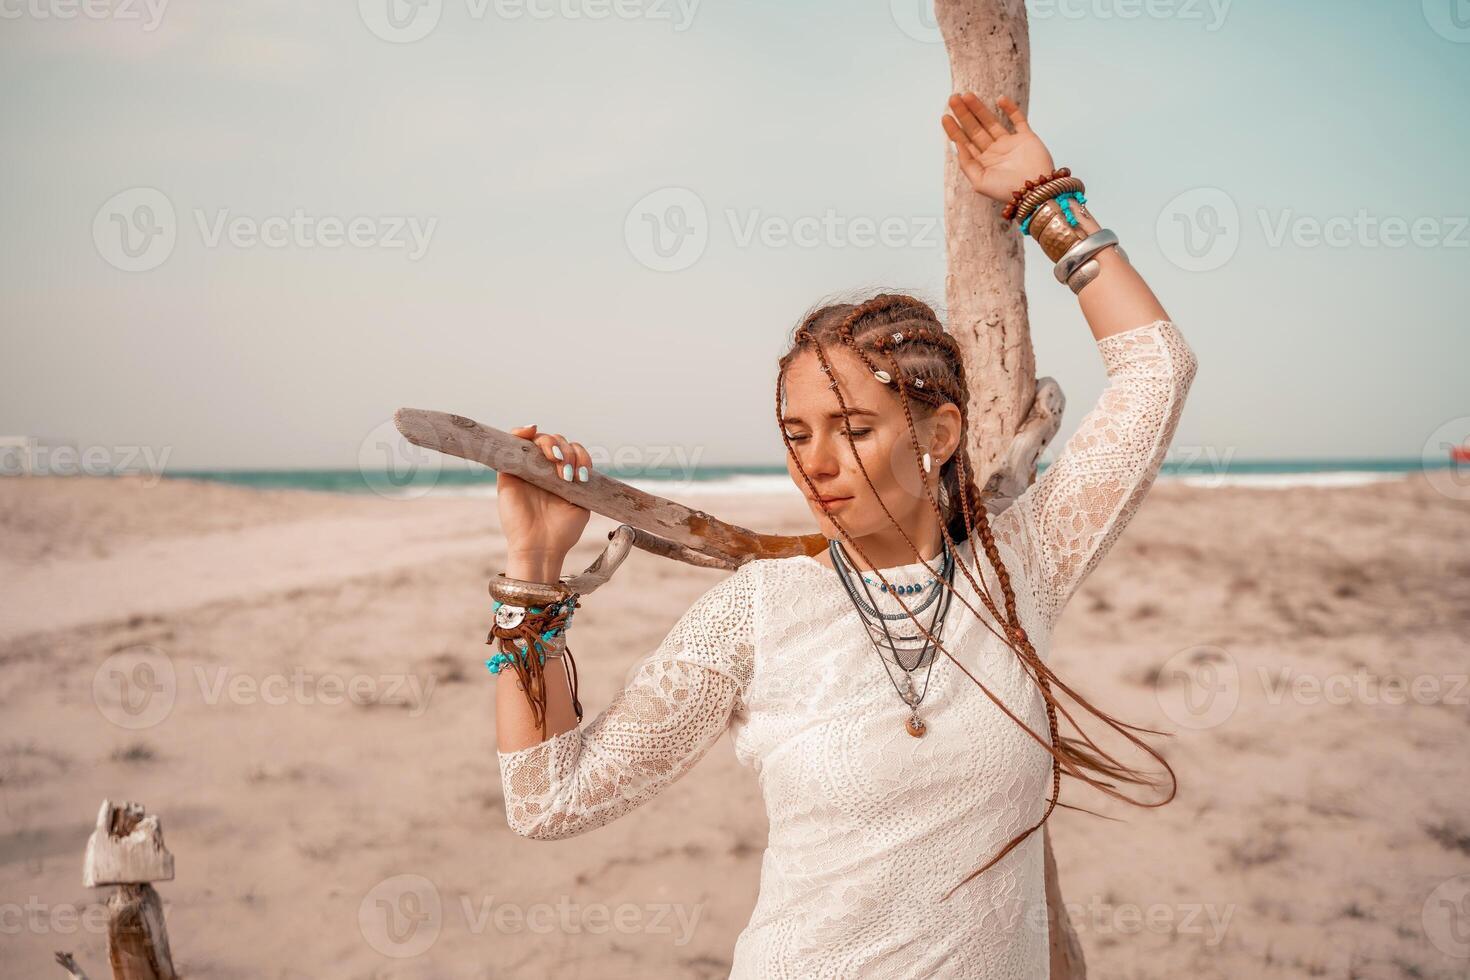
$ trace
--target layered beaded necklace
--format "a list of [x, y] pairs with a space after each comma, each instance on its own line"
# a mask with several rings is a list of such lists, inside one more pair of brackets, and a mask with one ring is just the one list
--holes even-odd
[[[893, 621], [909, 619], [910, 614], [901, 608], [894, 612], [881, 612], [873, 588], [876, 584], [879, 594], [925, 595], [909, 609], [915, 616], [932, 605], [936, 608], [928, 627], [928, 633], [940, 640], [953, 590], [954, 555], [945, 540], [939, 568], [925, 583], [895, 584], [892, 589], [860, 572], [851, 562], [837, 539], [828, 542], [830, 558], [844, 589], [856, 608], [889, 679], [910, 711], [905, 730], [914, 737], [922, 737], [928, 728], [918, 715], [918, 707], [926, 695], [937, 650], [922, 632], [904, 632], [895, 634], [889, 625]], [[921, 691], [915, 691], [913, 675], [920, 668], [926, 669]], [[896, 680], [890, 662], [902, 670], [901, 680]], [[862, 594], [857, 589], [860, 578]]]

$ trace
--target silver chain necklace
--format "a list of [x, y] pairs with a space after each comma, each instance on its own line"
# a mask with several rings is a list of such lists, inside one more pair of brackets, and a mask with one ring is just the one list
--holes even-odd
[[[850, 562], [837, 540], [828, 542], [833, 565], [845, 590], [857, 609], [873, 646], [890, 681], [901, 698], [911, 711], [905, 728], [913, 737], [923, 737], [928, 727], [919, 717], [918, 706], [926, 696], [937, 650], [923, 632], [894, 636], [887, 621], [907, 617], [908, 613], [882, 614], [865, 579]], [[946, 540], [938, 574], [943, 584], [936, 582], [936, 597], [941, 590], [944, 595], [930, 622], [928, 632], [937, 640], [941, 637], [953, 591], [953, 556]], [[922, 691], [915, 692], [912, 674], [921, 667], [926, 668]], [[869, 601], [864, 602], [853, 583], [853, 577], [860, 579]], [[890, 658], [902, 671], [902, 683], [896, 681], [889, 665]], [[883, 654], [885, 646], [891, 656]]]

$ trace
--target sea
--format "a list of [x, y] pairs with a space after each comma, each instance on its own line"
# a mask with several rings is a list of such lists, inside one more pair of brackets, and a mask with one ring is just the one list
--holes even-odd
[[[232, 469], [164, 470], [164, 479], [203, 480], [263, 489], [294, 489], [326, 493], [373, 494], [392, 497], [447, 496], [494, 496], [496, 472], [477, 465], [459, 465], [455, 459], [440, 467], [424, 466], [398, 471], [355, 468], [313, 469]], [[1450, 468], [1456, 464], [1415, 458], [1404, 459], [1165, 461], [1158, 480], [1208, 488], [1239, 487], [1286, 489], [1303, 486], [1332, 487], [1356, 486], [1403, 478], [1413, 473]], [[783, 465], [754, 464], [746, 465], [703, 465], [682, 469], [619, 471], [615, 469], [600, 471], [648, 492], [671, 498], [707, 494], [796, 494], [796, 490]]]

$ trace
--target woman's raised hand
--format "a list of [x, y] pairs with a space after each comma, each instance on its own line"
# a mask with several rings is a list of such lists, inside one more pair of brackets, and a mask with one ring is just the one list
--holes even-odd
[[1009, 203], [1014, 192], [1030, 181], [1055, 169], [1052, 156], [1039, 137], [1031, 130], [1020, 107], [1007, 96], [997, 98], [997, 105], [1009, 118], [1014, 127], [1014, 133], [971, 91], [950, 96], [949, 111], [942, 119], [942, 126], [956, 148], [959, 167], [976, 191], [1001, 203]]
[[[558, 565], [580, 538], [590, 518], [590, 511], [511, 474], [499, 473], [497, 477], [497, 501], [502, 530], [507, 539], [508, 554], [513, 557], [538, 560], [549, 559]], [[566, 482], [587, 482], [591, 472], [590, 455], [580, 443], [570, 442], [558, 434], [537, 433], [535, 424], [511, 429], [511, 434], [535, 442], [547, 459], [555, 463], [557, 476]]]

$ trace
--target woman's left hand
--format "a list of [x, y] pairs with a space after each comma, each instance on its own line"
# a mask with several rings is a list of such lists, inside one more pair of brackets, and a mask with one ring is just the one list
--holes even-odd
[[1050, 153], [1039, 137], [1030, 128], [1019, 106], [1005, 95], [997, 98], [997, 105], [1008, 116], [1015, 128], [1014, 133], [972, 92], [952, 95], [949, 101], [950, 112], [942, 118], [943, 129], [955, 145], [960, 168], [976, 191], [1001, 203], [1009, 203], [1015, 191], [1021, 189], [1025, 182], [1052, 171], [1054, 164]]

